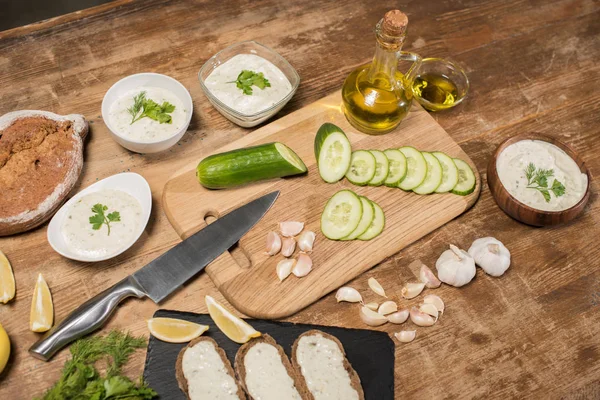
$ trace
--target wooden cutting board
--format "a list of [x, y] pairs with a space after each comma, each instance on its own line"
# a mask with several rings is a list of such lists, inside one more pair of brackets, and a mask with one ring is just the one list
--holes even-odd
[[[309, 169], [307, 175], [269, 181], [226, 190], [209, 190], [202, 187], [196, 179], [195, 168], [201, 157], [170, 178], [163, 191], [163, 205], [168, 218], [180, 237], [186, 238], [206, 225], [205, 218], [223, 214], [273, 190], [280, 190], [281, 194], [271, 210], [239, 243], [240, 251], [225, 253], [207, 266], [206, 271], [227, 300], [240, 311], [255, 318], [276, 319], [294, 314], [355, 277], [466, 211], [475, 203], [480, 193], [481, 181], [471, 160], [434, 119], [431, 115], [416, 104], [397, 130], [382, 136], [373, 136], [360, 133], [349, 124], [340, 109], [341, 99], [339, 91], [254, 131], [243, 138], [215, 151], [215, 153], [257, 144], [278, 141], [290, 146], [303, 160]], [[352, 143], [353, 150], [398, 148], [407, 144], [426, 151], [442, 151], [451, 156], [463, 159], [471, 165], [477, 176], [477, 187], [473, 193], [465, 197], [449, 194], [418, 195], [386, 187], [364, 187], [354, 186], [346, 180], [333, 184], [324, 183], [319, 176], [313, 151], [313, 141], [319, 127], [326, 122], [334, 123], [343, 129]], [[332, 195], [342, 188], [348, 188], [376, 202], [383, 208], [386, 219], [386, 227], [380, 236], [370, 241], [330, 241], [321, 234], [319, 219], [325, 204]], [[279, 255], [270, 257], [265, 254], [266, 233], [277, 229], [279, 221], [293, 220], [305, 222], [305, 228], [314, 231], [317, 235], [312, 257], [314, 270], [302, 280], [292, 276], [280, 283], [276, 274], [276, 265], [283, 257]]]

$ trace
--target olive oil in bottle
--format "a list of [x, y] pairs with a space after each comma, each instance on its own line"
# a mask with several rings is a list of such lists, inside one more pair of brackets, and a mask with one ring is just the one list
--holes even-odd
[[452, 107], [456, 102], [460, 101], [459, 92], [455, 83], [447, 77], [440, 74], [426, 73], [416, 77], [413, 84], [413, 90], [414, 94], [422, 99], [428, 102], [423, 104], [426, 108], [432, 111], [437, 111], [446, 109]]

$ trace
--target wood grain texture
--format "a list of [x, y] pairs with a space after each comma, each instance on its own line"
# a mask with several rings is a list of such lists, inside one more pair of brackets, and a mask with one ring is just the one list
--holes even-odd
[[[350, 282], [369, 301], [379, 300], [368, 289], [367, 278], [375, 276], [403, 308], [414, 303], [400, 299], [399, 292], [404, 282], [417, 280], [418, 272], [406, 268], [417, 257], [431, 267], [449, 242], [467, 248], [476, 237], [495, 236], [511, 250], [513, 263], [503, 278], [490, 278], [479, 271], [473, 283], [459, 289], [444, 286], [433, 291], [445, 300], [447, 308], [442, 319], [431, 328], [417, 328], [417, 339], [409, 345], [396, 345], [395, 394], [404, 399], [523, 398], [546, 399], [598, 399], [600, 389], [600, 248], [593, 239], [600, 236], [600, 210], [596, 177], [600, 171], [600, 4], [594, 0], [519, 0], [379, 1], [217, 1], [212, 0], [124, 1], [110, 10], [60, 18], [48, 24], [18, 28], [0, 38], [0, 114], [19, 109], [43, 109], [61, 114], [82, 113], [91, 123], [83, 173], [77, 190], [114, 173], [131, 170], [142, 174], [150, 183], [155, 205], [146, 231], [133, 248], [114, 259], [92, 265], [63, 259], [48, 246], [45, 226], [22, 235], [0, 239], [0, 247], [13, 264], [17, 286], [16, 300], [0, 307], [0, 321], [10, 335], [13, 345], [8, 367], [0, 377], [0, 397], [21, 400], [41, 395], [58, 377], [69, 351], [62, 351], [48, 364], [29, 357], [26, 349], [40, 337], [28, 330], [29, 307], [37, 273], [43, 273], [52, 291], [58, 321], [82, 302], [124, 278], [180, 241], [161, 208], [163, 186], [174, 172], [233, 141], [246, 137], [250, 131], [235, 126], [220, 115], [202, 94], [196, 75], [202, 64], [218, 51], [238, 41], [254, 39], [280, 52], [298, 71], [303, 80], [295, 96], [275, 118], [282, 117], [339, 90], [348, 73], [372, 57], [374, 46], [373, 26], [387, 10], [399, 7], [409, 15], [408, 37], [404, 49], [426, 56], [450, 57], [465, 67], [471, 83], [469, 98], [452, 110], [432, 115], [471, 158], [482, 176], [482, 192], [476, 205], [460, 217], [429, 234]], [[507, 138], [525, 132], [539, 132], [556, 137], [573, 147], [585, 161], [592, 178], [590, 199], [582, 215], [567, 225], [537, 229], [520, 223], [500, 211], [488, 189], [484, 171], [496, 147]], [[165, 153], [145, 156], [127, 152], [111, 140], [99, 113], [103, 95], [114, 82], [129, 74], [146, 71], [164, 73], [184, 83], [195, 101], [191, 127], [178, 146]], [[292, 317], [288, 321], [364, 329], [354, 305], [336, 303], [332, 293]], [[207, 312], [202, 298], [206, 293], [224, 301], [208, 275], [203, 273], [165, 301], [161, 307], [194, 312]], [[148, 336], [146, 322], [159, 307], [150, 301], [129, 301], [119, 308], [104, 331], [115, 327]], [[125, 370], [134, 379], [143, 371], [144, 352], [139, 351]], [[398, 326], [386, 325], [374, 329], [391, 333], [400, 330]]]
[[[268, 181], [225, 190], [209, 190], [199, 184], [196, 175], [197, 159], [185, 167], [166, 183], [163, 193], [163, 209], [176, 231], [185, 239], [205, 226], [206, 215], [223, 215], [255, 198], [275, 190], [281, 193], [274, 205], [258, 224], [240, 240], [239, 247], [248, 260], [242, 267], [230, 254], [223, 254], [205, 269], [225, 298], [239, 311], [254, 318], [273, 319], [288, 317], [316, 301], [400, 250], [468, 210], [476, 201], [480, 193], [481, 179], [475, 171], [477, 184], [473, 193], [467, 196], [444, 194], [420, 195], [386, 187], [362, 187], [354, 185], [345, 179], [334, 184], [327, 184], [320, 178], [314, 154], [314, 138], [320, 126], [327, 121], [338, 126], [348, 135], [353, 149], [384, 149], [411, 146], [424, 151], [441, 151], [453, 157], [465, 160], [476, 170], [474, 164], [462, 150], [423, 108], [415, 103], [411, 111], [396, 130], [382, 136], [363, 135], [350, 125], [340, 109], [341, 93], [337, 91], [328, 96], [257, 130], [243, 138], [217, 150], [216, 153], [271, 142], [281, 142], [290, 147], [306, 164], [308, 171], [306, 175]], [[334, 241], [326, 239], [321, 232], [320, 217], [327, 201], [340, 189], [349, 189], [379, 204], [384, 210], [386, 225], [381, 235], [370, 241]], [[316, 233], [315, 247], [311, 255], [314, 270], [302, 279], [291, 276], [281, 283], [277, 277], [275, 265], [285, 257], [278, 255], [271, 257], [265, 254], [267, 232], [278, 231], [278, 222], [291, 221], [305, 222], [305, 229]], [[299, 248], [292, 257], [297, 257]]]

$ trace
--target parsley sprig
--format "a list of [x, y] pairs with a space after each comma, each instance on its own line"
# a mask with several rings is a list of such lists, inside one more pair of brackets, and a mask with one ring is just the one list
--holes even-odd
[[548, 179], [554, 176], [554, 169], [538, 169], [533, 163], [529, 163], [525, 171], [525, 175], [528, 181], [527, 188], [538, 190], [543, 196], [546, 202], [550, 202], [551, 198], [550, 192], [554, 193], [555, 197], [559, 197], [565, 194], [565, 186], [555, 178], [550, 188], [548, 185]]
[[263, 90], [267, 87], [271, 87], [269, 80], [265, 78], [262, 72], [257, 73], [253, 71], [249, 70], [242, 70], [242, 72], [238, 75], [237, 80], [228, 82], [226, 83], [236, 83], [237, 88], [241, 89], [245, 95], [252, 95], [253, 91], [252, 86], [255, 86]]
[[130, 124], [132, 124], [145, 117], [158, 121], [160, 124], [167, 123], [172, 123], [172, 118], [170, 114], [175, 110], [175, 106], [172, 104], [166, 101], [161, 105], [150, 99], [146, 98], [146, 92], [144, 90], [134, 97], [134, 104], [130, 107], [127, 110], [132, 117]]
[[120, 214], [117, 210], [105, 215], [105, 213], [108, 209], [108, 207], [99, 203], [93, 206], [91, 210], [95, 214], [89, 218], [89, 223], [92, 224], [92, 229], [99, 230], [105, 223], [107, 226], [109, 236], [110, 234], [110, 222], [120, 222]]

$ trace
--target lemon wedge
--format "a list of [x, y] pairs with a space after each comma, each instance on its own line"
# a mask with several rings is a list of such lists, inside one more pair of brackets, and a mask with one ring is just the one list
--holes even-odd
[[261, 333], [257, 331], [245, 321], [234, 315], [230, 311], [225, 308], [213, 298], [207, 295], [205, 301], [210, 315], [217, 326], [228, 338], [237, 343], [243, 344], [247, 342], [252, 338], [261, 336]]
[[51, 294], [48, 286], [41, 273], [40, 272], [35, 286], [32, 300], [30, 316], [30, 330], [34, 332], [45, 332], [52, 328], [54, 312]]
[[3, 371], [8, 361], [10, 354], [10, 341], [8, 335], [0, 323], [0, 374]]
[[160, 340], [171, 343], [183, 343], [188, 342], [198, 337], [208, 330], [210, 326], [193, 323], [185, 320], [170, 318], [162, 318], [158, 317], [147, 320], [148, 329], [153, 336]]
[[15, 295], [15, 281], [11, 265], [9, 261], [5, 255], [0, 251], [0, 302], [5, 304], [9, 301], [13, 299]]

